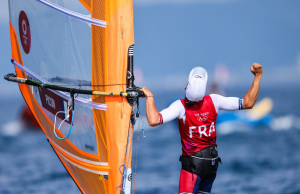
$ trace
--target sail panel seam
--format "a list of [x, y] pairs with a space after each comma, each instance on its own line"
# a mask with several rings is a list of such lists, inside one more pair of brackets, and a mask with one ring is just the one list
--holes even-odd
[[74, 158], [80, 160], [80, 161], [95, 165], [104, 166], [108, 166], [108, 163], [104, 162], [97, 162], [85, 159], [77, 156], [67, 151], [59, 146], [53, 141], [51, 139], [51, 144], [53, 144], [57, 147], [62, 151]]
[[108, 172], [98, 171], [92, 170], [84, 167], [77, 164], [76, 164], [68, 159], [60, 153], [58, 152], [60, 156], [66, 160], [73, 165], [79, 168], [88, 172], [90, 172], [96, 174], [104, 175], [108, 175]]

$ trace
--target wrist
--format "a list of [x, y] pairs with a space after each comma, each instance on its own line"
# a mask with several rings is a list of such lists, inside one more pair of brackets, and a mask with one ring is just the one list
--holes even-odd
[[149, 97], [153, 97], [153, 94], [150, 92], [146, 94], [146, 98]]

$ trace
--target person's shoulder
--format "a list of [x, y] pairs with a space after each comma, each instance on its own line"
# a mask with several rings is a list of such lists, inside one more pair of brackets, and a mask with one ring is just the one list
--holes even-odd
[[214, 105], [218, 104], [223, 101], [225, 97], [218, 94], [211, 94], [209, 95], [208, 95], [211, 100], [211, 101]]
[[184, 103], [185, 103], [184, 99], [179, 99], [175, 101], [169, 106], [172, 107], [173, 110], [174, 108], [180, 111], [185, 110]]
[[224, 96], [217, 94], [211, 94], [207, 96], [214, 97], [224, 97]]
[[175, 104], [179, 105], [179, 104], [183, 105], [185, 103], [185, 99], [179, 99], [175, 101], [171, 104]]
[[175, 101], [171, 104], [174, 105], [179, 106], [183, 106], [184, 102], [184, 99], [179, 99]]
[[224, 96], [217, 94], [209, 94], [211, 95], [206, 95], [208, 96], [213, 100], [218, 100], [216, 99], [224, 98]]

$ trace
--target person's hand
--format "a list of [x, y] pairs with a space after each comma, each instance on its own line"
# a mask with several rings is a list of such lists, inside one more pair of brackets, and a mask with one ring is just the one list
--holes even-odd
[[263, 69], [262, 65], [261, 65], [257, 63], [253, 63], [253, 65], [251, 67], [251, 71], [255, 76], [258, 75], [262, 75], [263, 71]]
[[153, 95], [147, 87], [142, 87], [144, 88], [139, 89], [144, 92], [144, 96], [142, 97], [148, 97], [152, 96], [153, 98]]

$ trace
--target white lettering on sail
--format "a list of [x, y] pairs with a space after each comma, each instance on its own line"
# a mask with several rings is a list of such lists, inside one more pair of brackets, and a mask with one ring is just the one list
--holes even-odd
[[54, 99], [53, 99], [50, 97], [46, 95], [45, 96], [46, 100], [46, 104], [47, 104], [53, 108], [56, 109], [55, 107], [55, 103]]

